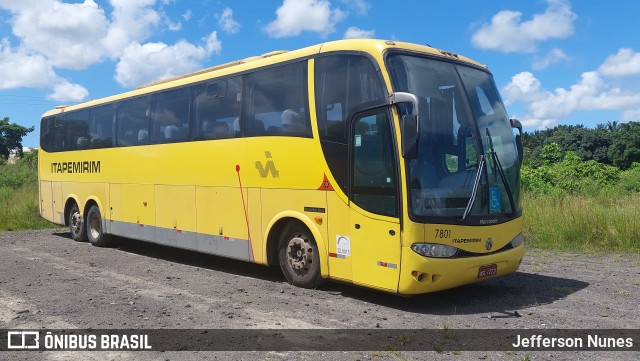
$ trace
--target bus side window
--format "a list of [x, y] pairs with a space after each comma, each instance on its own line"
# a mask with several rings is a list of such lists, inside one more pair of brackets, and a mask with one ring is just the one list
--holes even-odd
[[65, 113], [63, 117], [65, 122], [65, 126], [67, 135], [65, 150], [80, 150], [89, 148], [89, 110], [79, 110], [81, 111], [76, 111]]
[[307, 137], [311, 137], [311, 130], [309, 116], [306, 104], [307, 92], [306, 70], [307, 62], [298, 62], [274, 68], [259, 71], [247, 75], [248, 97], [245, 111], [247, 122], [243, 125], [247, 135], [283, 135]]
[[114, 108], [113, 104], [108, 104], [103, 106], [98, 107], [91, 110], [90, 131], [89, 138], [90, 136], [90, 148], [95, 149], [113, 147], [113, 130]]
[[383, 87], [378, 74], [372, 62], [366, 57], [355, 55], [322, 56], [316, 60], [315, 78], [316, 108], [318, 112], [318, 126], [321, 140], [330, 140], [347, 144], [347, 116], [357, 106], [363, 103], [378, 101], [384, 101], [385, 96]]
[[197, 129], [196, 140], [202, 140], [232, 138], [240, 136], [240, 113], [242, 98], [242, 79], [239, 75], [231, 78], [217, 79], [211, 83], [198, 85], [193, 87], [194, 99], [194, 116]]
[[[153, 95], [151, 102], [151, 120], [152, 128], [150, 142], [152, 143], [168, 143], [185, 141], [189, 139], [190, 125], [189, 127], [191, 95], [189, 88], [182, 88], [176, 90], [166, 91]], [[140, 138], [149, 138], [148, 129], [145, 135], [145, 130], [141, 130]]]
[[53, 146], [53, 142], [54, 118], [53, 116], [49, 116], [41, 119], [41, 123], [40, 130], [41, 128], [40, 137], [40, 146], [44, 151], [49, 152], [54, 151]]
[[129, 146], [148, 143], [149, 119], [149, 97], [145, 96], [120, 102], [117, 109], [117, 146]]

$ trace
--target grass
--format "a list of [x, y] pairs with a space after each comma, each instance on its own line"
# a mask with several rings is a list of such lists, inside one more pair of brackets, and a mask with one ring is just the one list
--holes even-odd
[[632, 193], [625, 196], [603, 194], [594, 196], [578, 195], [533, 195], [524, 193], [522, 201], [524, 212], [524, 229], [525, 239], [530, 246], [537, 248], [560, 250], [567, 250], [591, 253], [612, 252], [640, 252], [640, 194]]
[[38, 190], [36, 184], [28, 184], [15, 189], [4, 187], [0, 187], [0, 231], [9, 231], [50, 228], [54, 227], [54, 225], [40, 217], [38, 205]]
[[35, 164], [31, 164], [19, 162], [16, 164], [4, 164], [0, 161], [0, 231], [7, 231], [52, 228], [54, 225], [40, 217], [38, 203], [37, 170]]

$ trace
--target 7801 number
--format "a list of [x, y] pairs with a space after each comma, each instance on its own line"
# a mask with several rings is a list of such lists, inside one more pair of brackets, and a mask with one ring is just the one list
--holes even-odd
[[451, 230], [449, 229], [435, 229], [435, 238], [450, 238], [451, 236]]

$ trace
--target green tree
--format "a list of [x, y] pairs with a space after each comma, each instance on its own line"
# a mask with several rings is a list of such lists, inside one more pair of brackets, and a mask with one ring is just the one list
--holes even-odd
[[11, 151], [17, 151], [19, 156], [23, 155], [22, 138], [30, 132], [34, 130], [34, 127], [26, 128], [14, 123], [9, 123], [9, 118], [5, 116], [0, 122], [0, 158], [6, 160], [9, 156]]
[[621, 124], [615, 132], [608, 153], [613, 164], [623, 170], [630, 168], [633, 162], [640, 162], [640, 122], [630, 122]]
[[607, 153], [611, 143], [611, 132], [604, 126], [599, 126], [594, 129], [587, 128], [582, 125], [561, 125], [554, 128], [554, 133], [546, 139], [546, 144], [553, 142], [557, 143], [564, 151], [572, 151], [576, 153], [582, 161], [594, 160], [601, 163], [612, 164]]
[[563, 160], [564, 156], [564, 150], [556, 143], [554, 142], [549, 144], [544, 145], [541, 154], [541, 158], [543, 165], [551, 165], [559, 162]]

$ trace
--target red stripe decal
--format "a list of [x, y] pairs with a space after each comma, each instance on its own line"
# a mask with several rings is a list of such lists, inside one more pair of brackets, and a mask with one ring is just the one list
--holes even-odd
[[255, 258], [253, 250], [252, 242], [250, 232], [249, 222], [247, 209], [245, 204], [245, 200], [243, 191], [242, 186], [240, 174], [240, 165], [236, 165], [235, 169], [237, 173], [240, 191], [243, 205], [243, 207], [247, 229], [249, 245], [251, 253], [251, 260], [255, 262]]

